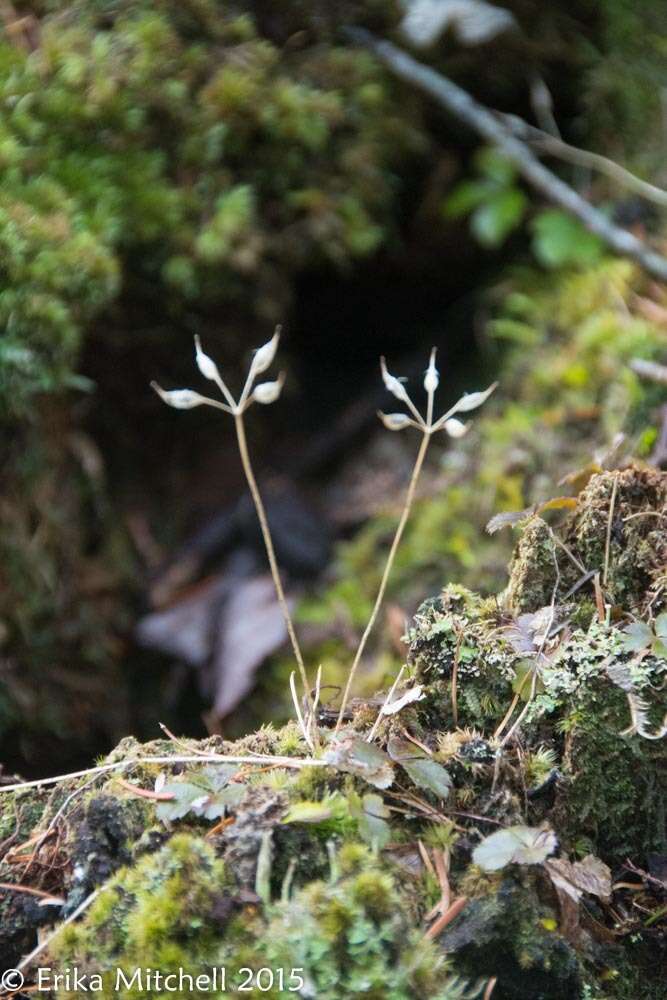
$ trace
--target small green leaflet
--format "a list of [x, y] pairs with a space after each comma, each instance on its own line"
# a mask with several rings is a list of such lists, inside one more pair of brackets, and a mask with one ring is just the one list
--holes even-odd
[[389, 741], [387, 749], [390, 757], [404, 769], [412, 781], [420, 788], [432, 792], [440, 798], [444, 799], [448, 797], [452, 784], [450, 776], [446, 769], [417, 746], [406, 740], [393, 737]]
[[663, 612], [656, 618], [653, 630], [647, 623], [640, 621], [633, 622], [624, 630], [623, 649], [628, 652], [638, 652], [650, 646], [652, 654], [658, 657], [667, 658], [667, 612]]
[[244, 785], [230, 783], [230, 779], [239, 771], [235, 765], [222, 764], [220, 765], [209, 765], [201, 770], [187, 772], [181, 780], [176, 779], [162, 787], [161, 791], [174, 795], [172, 800], [159, 802], [156, 809], [157, 817], [166, 823], [185, 817], [189, 813], [212, 821], [223, 816], [227, 807], [232, 807], [239, 804], [245, 792]]
[[518, 825], [495, 832], [484, 839], [474, 850], [472, 856], [473, 862], [485, 871], [496, 871], [511, 863], [527, 865], [532, 864], [539, 864], [545, 861], [547, 857], [555, 851], [558, 843], [553, 831], [544, 827], [534, 828]]
[[380, 748], [357, 737], [348, 735], [333, 742], [324, 755], [324, 761], [341, 770], [365, 779], [369, 783], [380, 789], [388, 788], [394, 781], [394, 770], [390, 759]]
[[362, 799], [355, 793], [351, 793], [348, 798], [350, 813], [353, 818], [357, 820], [359, 833], [363, 840], [378, 849], [382, 849], [388, 842], [390, 838], [390, 827], [387, 821], [390, 817], [390, 811], [380, 796], [374, 793], [365, 794]]

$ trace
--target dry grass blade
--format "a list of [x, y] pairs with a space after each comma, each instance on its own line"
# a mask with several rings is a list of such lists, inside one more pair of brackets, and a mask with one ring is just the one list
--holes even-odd
[[449, 924], [458, 916], [465, 906], [467, 902], [467, 897], [458, 897], [451, 905], [446, 912], [439, 917], [425, 933], [425, 938], [431, 940], [436, 939]]
[[295, 678], [295, 674], [293, 670], [290, 676], [290, 689], [298, 721], [304, 740], [311, 751], [314, 752], [314, 746], [310, 736], [308, 727], [303, 717], [296, 689]]
[[402, 677], [405, 670], [405, 665], [403, 665], [400, 670], [386, 697], [383, 705], [379, 712], [377, 717], [366, 739], [367, 742], [372, 742], [375, 736], [380, 723], [383, 717], [383, 710], [389, 703], [390, 705], [394, 693]]
[[615, 506], [618, 483], [618, 473], [614, 477], [611, 496], [606, 535], [605, 545], [604, 568], [602, 578], [602, 586], [606, 589], [609, 568], [611, 539], [613, 517]]

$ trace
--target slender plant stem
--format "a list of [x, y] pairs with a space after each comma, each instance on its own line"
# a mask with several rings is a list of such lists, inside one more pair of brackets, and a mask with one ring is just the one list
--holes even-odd
[[244, 471], [256, 510], [278, 599], [293, 651], [298, 665], [307, 703], [312, 709], [312, 705], [304, 661], [294, 627], [281, 579], [265, 509], [251, 463], [247, 443], [242, 413], [237, 411], [234, 416], [238, 445]]
[[411, 476], [401, 516], [391, 546], [373, 609], [370, 617], [360, 641], [347, 679], [336, 726], [336, 732], [340, 729], [343, 719], [353, 681], [368, 639], [374, 626], [382, 603], [389, 578], [400, 542], [409, 517], [415, 494], [416, 488], [431, 437], [430, 429], [423, 430], [423, 436]]
[[531, 676], [531, 672], [526, 672], [503, 719], [497, 728], [494, 734], [494, 739], [497, 740], [503, 732], [513, 713], [523, 690], [528, 680]]
[[505, 735], [500, 743], [500, 749], [506, 745], [523, 721], [535, 697], [538, 679], [538, 673], [536, 669], [532, 673], [531, 687], [529, 696], [521, 712]]
[[605, 544], [604, 565], [602, 580], [602, 586], [606, 589], [607, 583], [610, 559], [611, 539], [614, 512], [618, 483], [618, 476], [617, 472], [614, 476], [610, 502]]

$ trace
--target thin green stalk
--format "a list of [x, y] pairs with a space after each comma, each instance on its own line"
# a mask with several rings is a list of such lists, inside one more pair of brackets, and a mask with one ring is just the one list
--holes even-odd
[[353, 681], [367, 642], [374, 626], [383, 600], [389, 578], [400, 542], [409, 517], [415, 494], [417, 484], [430, 441], [431, 433], [430, 428], [425, 428], [422, 432], [423, 436], [411, 476], [401, 516], [394, 536], [372, 612], [358, 646], [347, 680], [336, 725], [336, 732], [340, 729], [349, 697]]
[[234, 415], [236, 433], [241, 461], [255, 507], [259, 522], [267, 554], [272, 577], [283, 617], [298, 666], [308, 706], [312, 708], [310, 693], [304, 661], [294, 627], [281, 579], [265, 508], [252, 467], [248, 449], [242, 412], [237, 410]]

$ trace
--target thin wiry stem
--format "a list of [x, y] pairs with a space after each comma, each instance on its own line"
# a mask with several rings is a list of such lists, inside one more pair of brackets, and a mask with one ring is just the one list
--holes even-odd
[[352, 684], [368, 639], [374, 626], [382, 603], [389, 578], [400, 542], [411, 511], [417, 484], [430, 441], [431, 433], [430, 429], [425, 428], [420, 446], [410, 480], [402, 512], [387, 559], [380, 585], [372, 612], [356, 651], [355, 656], [347, 680], [336, 725], [336, 732], [340, 729], [349, 697]]
[[302, 714], [296, 689], [295, 678], [295, 673], [293, 670], [290, 675], [289, 683], [298, 723], [305, 741], [312, 753], [314, 750], [314, 746], [309, 734], [309, 730], [305, 722]]
[[118, 761], [79, 771], [0, 786], [0, 796], [7, 793], [61, 783], [89, 775], [101, 775], [118, 770], [122, 771], [147, 764], [214, 763], [232, 763], [267, 766], [271, 765], [282, 767], [299, 769], [303, 767], [313, 766], [318, 767], [327, 766], [324, 761], [312, 758], [301, 758], [273, 755], [229, 755], [212, 753], [203, 755], [193, 753], [181, 755], [146, 755], [128, 760]]
[[258, 517], [273, 580], [284, 621], [298, 666], [307, 704], [312, 708], [312, 703], [304, 661], [285, 594], [278, 566], [267, 516], [252, 466], [248, 449], [242, 412], [237, 410], [234, 415], [235, 426], [240, 456], [245, 474]]
[[322, 670], [322, 665], [320, 664], [317, 671], [315, 686], [315, 692], [309, 720], [308, 725], [313, 743], [316, 748], [319, 744], [319, 732], [317, 722], [317, 711], [320, 699], [321, 692]]

